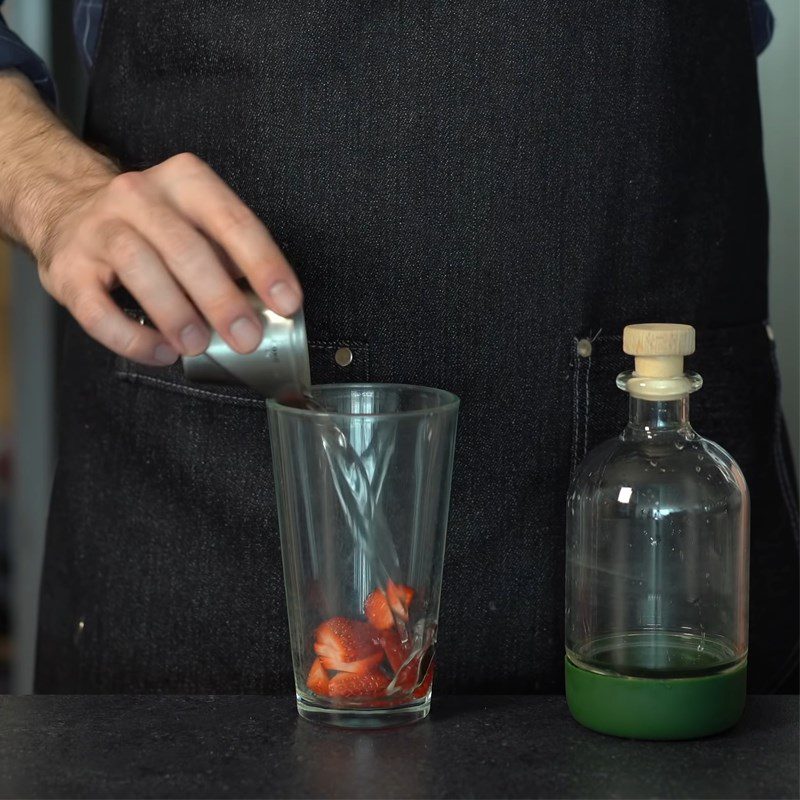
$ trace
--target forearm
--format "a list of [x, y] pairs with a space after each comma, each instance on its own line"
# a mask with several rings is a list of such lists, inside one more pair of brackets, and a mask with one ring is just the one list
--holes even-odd
[[27, 79], [16, 71], [0, 71], [0, 233], [26, 246], [41, 263], [49, 260], [50, 239], [54, 221], [62, 217], [79, 198], [84, 197], [88, 188], [105, 185], [117, 171], [112, 162], [87, 146], [69, 131], [45, 104]]

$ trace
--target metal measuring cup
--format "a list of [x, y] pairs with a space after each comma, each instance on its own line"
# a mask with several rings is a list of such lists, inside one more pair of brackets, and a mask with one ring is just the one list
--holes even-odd
[[262, 322], [263, 336], [259, 346], [251, 353], [241, 354], [232, 349], [216, 331], [212, 331], [211, 340], [205, 352], [194, 356], [183, 356], [181, 360], [186, 378], [192, 381], [223, 382], [240, 381], [268, 398], [287, 399], [307, 396], [311, 384], [308, 346], [304, 317], [302, 309], [290, 317], [284, 317], [266, 308], [260, 298], [250, 290], [246, 290], [245, 294]]

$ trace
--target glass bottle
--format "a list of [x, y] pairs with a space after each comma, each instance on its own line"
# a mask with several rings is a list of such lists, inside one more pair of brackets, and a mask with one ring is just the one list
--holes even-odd
[[686, 325], [650, 324], [627, 326], [623, 339], [623, 351], [635, 357], [635, 371], [620, 374], [616, 385], [630, 394], [630, 419], [622, 434], [591, 451], [577, 470], [569, 493], [566, 552], [566, 694], [571, 713], [580, 723], [601, 732], [634, 738], [683, 739], [712, 734], [734, 725], [743, 711], [746, 687], [749, 547], [749, 494], [741, 469], [723, 448], [697, 434], [689, 423], [689, 395], [703, 385], [699, 375], [683, 372], [683, 357], [694, 352], [694, 329]]

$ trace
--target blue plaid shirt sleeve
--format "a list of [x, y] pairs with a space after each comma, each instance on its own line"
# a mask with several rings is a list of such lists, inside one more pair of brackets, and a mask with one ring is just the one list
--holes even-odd
[[8, 28], [0, 12], [0, 69], [16, 68], [30, 79], [44, 99], [53, 106], [56, 104], [56, 94], [55, 85], [44, 61], [25, 45], [19, 37]]

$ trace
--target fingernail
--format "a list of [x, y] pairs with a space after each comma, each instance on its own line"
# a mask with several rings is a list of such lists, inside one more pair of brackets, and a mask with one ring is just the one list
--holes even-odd
[[180, 337], [183, 347], [187, 350], [189, 354], [196, 354], [202, 352], [206, 348], [208, 340], [207, 334], [197, 325], [193, 323], [183, 328], [180, 333]]
[[280, 314], [284, 316], [289, 316], [296, 312], [299, 308], [301, 300], [299, 293], [291, 285], [284, 281], [279, 281], [272, 286], [269, 293], [274, 309]]
[[166, 365], [174, 364], [178, 357], [178, 353], [170, 344], [162, 343], [155, 348], [154, 355], [155, 360], [161, 364]]
[[262, 332], [256, 324], [246, 317], [241, 317], [234, 321], [230, 328], [231, 334], [239, 348], [248, 352], [254, 350], [260, 342], [262, 337]]

